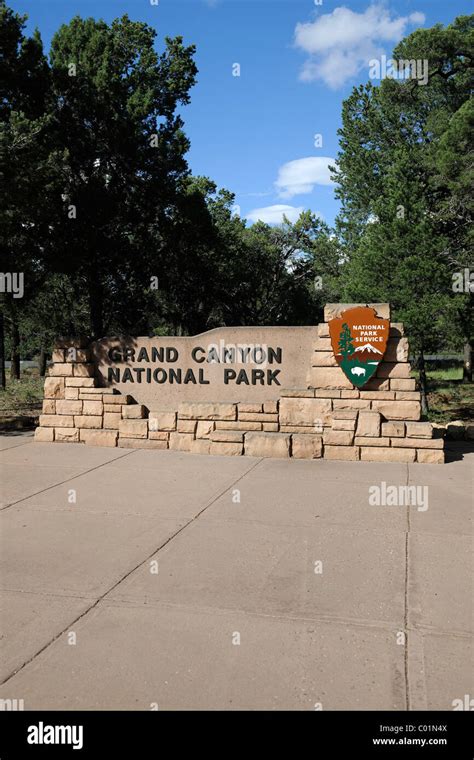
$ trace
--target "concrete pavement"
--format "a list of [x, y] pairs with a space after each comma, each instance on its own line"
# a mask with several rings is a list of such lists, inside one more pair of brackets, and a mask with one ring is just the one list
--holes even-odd
[[[0, 436], [1, 513], [0, 568], [2, 646], [0, 699], [23, 699], [25, 709], [325, 709], [453, 709], [453, 700], [474, 697], [473, 673], [472, 454], [461, 450], [448, 465], [434, 465], [209, 457], [169, 451], [110, 449], [67, 444], [33, 443], [28, 433]], [[368, 495], [380, 484], [419, 486], [428, 503], [373, 505]]]

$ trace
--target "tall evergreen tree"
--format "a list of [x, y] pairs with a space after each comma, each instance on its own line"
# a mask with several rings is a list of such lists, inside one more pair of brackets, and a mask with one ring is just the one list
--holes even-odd
[[46, 250], [51, 234], [51, 225], [48, 212], [48, 197], [50, 188], [51, 172], [48, 162], [47, 132], [48, 120], [46, 115], [49, 92], [49, 72], [40, 37], [37, 31], [30, 38], [24, 34], [25, 18], [6, 6], [4, 0], [0, 0], [0, 147], [1, 169], [0, 196], [0, 251], [2, 262], [2, 273], [8, 277], [14, 275], [22, 279], [21, 294], [5, 287], [5, 292], [1, 293], [0, 346], [0, 380], [3, 388], [5, 384], [3, 329], [5, 325], [9, 332], [12, 359], [11, 370], [12, 377], [18, 379], [20, 375], [20, 322], [30, 303], [41, 287], [47, 270]]
[[442, 136], [469, 97], [467, 78], [472, 20], [460, 19], [446, 29], [438, 26], [430, 30], [419, 30], [402, 42], [394, 51], [395, 60], [427, 58], [430, 65], [429, 82], [424, 87], [412, 79], [402, 80], [385, 79], [378, 88], [370, 84], [355, 89], [343, 107], [343, 126], [340, 131], [341, 143], [335, 174], [342, 205], [338, 226], [346, 247], [348, 262], [344, 275], [346, 297], [355, 300], [389, 300], [394, 308], [394, 317], [404, 321], [419, 362], [423, 409], [427, 411], [424, 353], [449, 342], [456, 344], [455, 326], [460, 304], [452, 289], [450, 262], [444, 253], [454, 247], [453, 227], [442, 223], [443, 204], [450, 196], [449, 183], [438, 167], [441, 159]]
[[60, 169], [62, 186], [56, 202], [62, 208], [62, 222], [58, 230], [59, 242], [64, 252], [62, 269], [81, 283], [89, 301], [91, 332], [96, 338], [115, 328], [137, 332], [148, 328], [147, 304], [154, 294], [150, 292], [150, 277], [158, 277], [166, 266], [164, 238], [170, 213], [176, 204], [180, 180], [188, 173], [185, 157], [189, 144], [182, 130], [182, 121], [176, 110], [179, 104], [186, 104], [197, 72], [193, 59], [194, 46], [185, 47], [181, 38], [166, 38], [164, 52], [158, 54], [154, 47], [156, 32], [145, 23], [134, 22], [126, 16], [107, 25], [104, 21], [76, 18], [59, 29], [52, 41], [51, 54], [56, 142], [55, 162]]

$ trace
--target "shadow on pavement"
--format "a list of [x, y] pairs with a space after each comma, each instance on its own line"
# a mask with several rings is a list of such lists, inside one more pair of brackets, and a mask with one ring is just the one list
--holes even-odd
[[446, 441], [445, 449], [446, 457], [446, 463], [463, 460], [465, 455], [468, 454], [474, 453], [474, 441]]

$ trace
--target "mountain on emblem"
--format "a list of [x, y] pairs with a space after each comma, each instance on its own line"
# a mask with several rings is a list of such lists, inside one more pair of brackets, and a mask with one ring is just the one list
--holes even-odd
[[329, 329], [333, 351], [337, 362], [350, 382], [357, 387], [363, 387], [374, 374], [385, 352], [389, 335], [390, 323], [388, 319], [383, 319], [377, 316], [375, 309], [366, 306], [347, 309], [338, 317], [329, 321]]
[[362, 351], [374, 352], [375, 353], [382, 354], [382, 352], [378, 349], [373, 346], [369, 343], [367, 344], [359, 347], [355, 349], [355, 353]]

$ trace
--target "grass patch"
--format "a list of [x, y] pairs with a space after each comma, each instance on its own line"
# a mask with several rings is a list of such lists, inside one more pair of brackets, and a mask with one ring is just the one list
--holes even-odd
[[40, 413], [42, 404], [43, 395], [44, 379], [39, 376], [39, 371], [35, 368], [28, 368], [22, 371], [22, 376], [19, 381], [11, 379], [7, 370], [7, 383], [5, 391], [0, 390], [0, 418], [5, 418], [25, 416], [34, 416]]
[[468, 384], [465, 385], [458, 381], [451, 382], [443, 380], [437, 383], [435, 387], [430, 383], [429, 387], [428, 402], [430, 411], [428, 416], [431, 421], [443, 423], [455, 420], [474, 421], [474, 384]]
[[449, 368], [430, 370], [429, 369], [427, 373], [430, 381], [461, 381], [463, 376], [463, 371], [462, 367], [449, 367]]
[[[449, 367], [437, 369], [427, 370], [429, 415], [429, 421], [443, 423], [455, 420], [472, 421], [474, 417], [474, 383], [468, 384], [462, 384], [463, 371], [462, 367]], [[418, 371], [412, 371], [411, 376], [418, 381]]]

